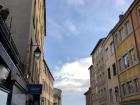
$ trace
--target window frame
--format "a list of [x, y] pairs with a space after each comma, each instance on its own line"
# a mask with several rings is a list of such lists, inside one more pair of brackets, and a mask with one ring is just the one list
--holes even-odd
[[107, 69], [108, 73], [108, 79], [111, 79], [111, 72], [110, 68]]
[[[116, 63], [114, 63], [112, 64], [113, 76], [115, 76], [117, 75]], [[114, 69], [115, 66], [115, 71]]]
[[129, 58], [129, 54], [127, 53], [125, 54], [124, 54], [122, 58], [123, 58], [123, 66], [125, 69], [129, 67], [130, 65]]
[[137, 14], [139, 23], [140, 25], [140, 4], [137, 9]]

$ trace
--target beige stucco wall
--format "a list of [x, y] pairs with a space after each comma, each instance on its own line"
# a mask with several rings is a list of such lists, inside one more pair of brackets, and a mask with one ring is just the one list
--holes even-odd
[[92, 95], [91, 93], [92, 97], [92, 100], [95, 100], [93, 101], [92, 102], [93, 105], [95, 104], [98, 105], [102, 105], [102, 104], [106, 105], [106, 81], [105, 77], [106, 78], [104, 66], [104, 62], [103, 58], [104, 54], [104, 50], [103, 46], [104, 38], [97, 47], [92, 55], [92, 59], [93, 67], [90, 69], [92, 70], [91, 73], [92, 73], [90, 78], [92, 78], [90, 79], [95, 81], [93, 83], [91, 80], [91, 89]]
[[43, 67], [40, 76], [41, 74], [40, 78], [40, 82], [43, 86], [43, 91], [41, 95], [41, 97], [45, 99], [44, 104], [42, 105], [48, 105], [49, 102], [49, 105], [53, 105], [54, 101], [53, 96], [54, 92], [54, 88], [53, 84], [54, 80], [50, 71], [45, 61], [44, 60], [44, 65], [41, 67]]
[[62, 91], [60, 89], [54, 88], [54, 96], [53, 94], [54, 98], [54, 105], [62, 105]]
[[[104, 60], [106, 73], [107, 87], [107, 94], [108, 92], [107, 97], [107, 101], [108, 105], [112, 105], [112, 103], [110, 103], [109, 98], [109, 89], [112, 89], [113, 91], [113, 102], [112, 100], [113, 104], [114, 105], [118, 105], [118, 103], [116, 103], [116, 98], [114, 93], [115, 89], [113, 89], [117, 86], [119, 86], [118, 81], [118, 75], [114, 76], [113, 75], [113, 70], [112, 65], [115, 63], [116, 64], [115, 54], [115, 50], [114, 53], [111, 53], [110, 44], [113, 42], [114, 43], [112, 34], [109, 34], [106, 39], [103, 45], [105, 50], [106, 49], [108, 48], [108, 51], [107, 56], [105, 53]], [[111, 79], [108, 79], [108, 68], [110, 68], [111, 74]], [[117, 70], [117, 66], [116, 66], [116, 70]]]

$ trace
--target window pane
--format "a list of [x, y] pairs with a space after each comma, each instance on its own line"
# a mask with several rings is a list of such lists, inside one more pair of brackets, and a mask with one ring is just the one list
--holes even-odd
[[7, 102], [8, 93], [6, 93], [0, 90], [0, 104], [3, 105], [8, 105], [6, 104]]
[[122, 41], [125, 37], [125, 35], [124, 28], [121, 28], [119, 32], [120, 37], [120, 41]]
[[127, 34], [130, 34], [132, 31], [132, 26], [130, 22], [128, 20], [125, 25]]
[[111, 53], [114, 53], [114, 44], [113, 41], [110, 45]]
[[139, 21], [140, 23], [140, 6], [138, 9], [138, 13]]
[[109, 89], [109, 90], [110, 102], [114, 101], [113, 100], [113, 94], [112, 89]]
[[139, 81], [138, 80], [140, 79], [134, 79], [134, 82], [135, 92], [138, 92], [139, 90]]
[[129, 58], [128, 54], [125, 54], [123, 57], [124, 68], [130, 67], [129, 66]]
[[130, 51], [130, 59], [132, 66], [135, 62], [135, 58], [134, 49], [133, 49], [131, 50]]
[[122, 90], [121, 94], [122, 92], [122, 96], [126, 96], [127, 92], [126, 89], [126, 85], [124, 84], [123, 83], [122, 87], [121, 91]]

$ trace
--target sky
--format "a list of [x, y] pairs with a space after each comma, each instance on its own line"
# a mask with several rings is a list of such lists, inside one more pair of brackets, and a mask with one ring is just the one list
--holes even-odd
[[88, 90], [89, 86], [89, 73], [88, 69], [91, 64], [91, 59], [90, 54], [94, 48], [96, 44], [99, 39], [105, 37], [109, 32], [115, 25], [119, 20], [119, 15], [125, 12], [128, 8], [132, 2], [134, 0], [46, 0], [47, 6], [47, 35], [45, 39], [45, 59], [55, 79], [55, 81], [54, 86], [58, 88], [62, 89], [62, 105], [85, 105], [85, 98], [84, 93]]

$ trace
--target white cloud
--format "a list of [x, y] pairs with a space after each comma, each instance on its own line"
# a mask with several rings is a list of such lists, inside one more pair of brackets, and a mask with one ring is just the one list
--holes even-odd
[[85, 0], [67, 0], [69, 5], [75, 6], [78, 7], [76, 6], [81, 6], [85, 4]]
[[56, 77], [55, 87], [57, 87], [61, 89], [65, 92], [69, 93], [69, 94], [73, 93], [78, 94], [82, 94], [88, 89], [89, 85], [89, 73], [88, 68], [91, 64], [91, 58], [84, 58], [73, 62], [64, 64], [62, 67], [57, 67], [57, 69], [55, 73], [54, 74], [55, 79]]
[[70, 21], [67, 21], [66, 24], [67, 30], [71, 33], [76, 33], [77, 32], [77, 28], [75, 24]]
[[47, 28], [47, 32], [49, 33], [46, 33], [51, 35], [51, 36], [60, 40], [64, 38], [66, 36], [71, 37], [72, 36], [76, 36], [78, 33], [76, 25], [71, 21], [66, 20], [65, 22], [60, 24], [54, 20], [49, 18], [47, 22], [48, 22], [48, 26], [50, 27]]

